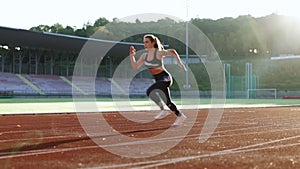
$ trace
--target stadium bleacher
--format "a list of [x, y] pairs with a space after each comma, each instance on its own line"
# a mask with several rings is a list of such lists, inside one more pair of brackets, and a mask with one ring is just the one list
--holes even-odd
[[[140, 95], [144, 95], [148, 87], [153, 83], [152, 79], [142, 78], [136, 78], [132, 79], [120, 78], [109, 79], [104, 77], [98, 77], [94, 78], [88, 77], [76, 77], [70, 76], [65, 78], [70, 82], [67, 82], [61, 77], [57, 75], [46, 75], [24, 74], [21, 75], [28, 80], [32, 84], [43, 92], [45, 96], [51, 95], [64, 96], [72, 96], [72, 92], [87, 95], [94, 94], [100, 96], [107, 96], [113, 94], [121, 94]], [[5, 92], [13, 92], [14, 96], [23, 95], [40, 95], [40, 93], [20, 79], [16, 74], [10, 73], [0, 73], [0, 90], [4, 96]]]
[[107, 95], [111, 94], [111, 83], [108, 79], [103, 77], [98, 77], [100, 78], [96, 78], [95, 82], [95, 86], [96, 94], [99, 95]]
[[[153, 83], [152, 79], [142, 78], [135, 78], [131, 79], [123, 78], [113, 78], [114, 82], [118, 84], [123, 90], [124, 93], [132, 95], [145, 95], [146, 91], [151, 84]], [[114, 87], [112, 91], [117, 90]]]
[[72, 90], [71, 86], [61, 79], [59, 76], [55, 75], [40, 75], [24, 74], [26, 75], [22, 75], [26, 78], [31, 82], [45, 93], [48, 94], [69, 94], [73, 91]]
[[33, 89], [16, 76], [15, 74], [11, 73], [0, 73], [0, 91], [4, 92], [5, 91], [11, 91], [15, 94], [38, 94], [38, 92]]
[[[83, 93], [87, 94], [104, 95], [110, 95], [111, 93], [112, 86], [111, 81], [110, 82], [107, 78], [101, 77], [85, 77], [71, 76], [66, 78], [71, 82], [73, 82], [73, 85], [75, 85], [75, 87], [80, 89], [82, 92]], [[120, 89], [116, 92], [120, 93]]]
[[144, 78], [133, 78], [131, 82], [129, 88], [129, 92], [132, 94], [137, 94], [146, 93], [146, 91], [153, 82], [153, 80], [152, 79]]

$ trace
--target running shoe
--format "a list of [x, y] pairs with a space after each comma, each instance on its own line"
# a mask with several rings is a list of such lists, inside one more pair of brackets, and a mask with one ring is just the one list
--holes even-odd
[[174, 122], [172, 126], [175, 126], [173, 127], [181, 125], [185, 120], [187, 117], [183, 114], [182, 113], [180, 117], [177, 117], [176, 121]]
[[165, 117], [170, 114], [170, 112], [165, 110], [162, 110], [153, 118], [157, 119], [161, 119]]

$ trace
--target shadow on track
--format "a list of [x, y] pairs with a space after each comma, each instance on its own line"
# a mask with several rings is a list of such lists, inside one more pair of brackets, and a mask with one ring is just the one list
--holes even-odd
[[24, 152], [28, 151], [44, 149], [51, 148], [64, 144], [72, 143], [82, 141], [94, 139], [99, 139], [108, 137], [112, 137], [117, 136], [121, 134], [124, 135], [129, 134], [133, 134], [146, 132], [157, 131], [168, 129], [168, 127], [164, 127], [162, 128], [142, 129], [138, 130], [126, 131], [119, 131], [119, 133], [113, 134], [104, 135], [98, 136], [88, 137], [90, 136], [83, 136], [79, 138], [76, 138], [64, 140], [54, 141], [39, 143], [34, 143], [34, 138], [26, 140], [23, 142], [19, 142], [15, 144], [18, 145], [12, 148], [11, 148], [0, 150], [0, 156], [3, 156], [15, 154], [19, 152]]

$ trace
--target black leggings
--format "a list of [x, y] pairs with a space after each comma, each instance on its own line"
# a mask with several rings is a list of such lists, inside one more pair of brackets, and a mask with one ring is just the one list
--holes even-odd
[[161, 102], [161, 98], [164, 102], [169, 108], [172, 111], [177, 115], [175, 116], [181, 116], [181, 114], [177, 107], [171, 100], [170, 96], [170, 92], [169, 88], [172, 84], [172, 78], [170, 74], [165, 71], [162, 72], [156, 75], [154, 75], [156, 82], [149, 87], [147, 91], [147, 96], [149, 96], [158, 106], [162, 106], [158, 104]]

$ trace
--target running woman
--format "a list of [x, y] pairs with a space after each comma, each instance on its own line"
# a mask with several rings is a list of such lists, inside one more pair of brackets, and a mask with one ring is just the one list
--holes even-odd
[[171, 76], [169, 72], [165, 68], [163, 62], [164, 57], [169, 55], [173, 56], [177, 60], [178, 66], [182, 68], [186, 71], [186, 67], [182, 62], [176, 50], [172, 49], [165, 50], [159, 39], [155, 36], [151, 34], [146, 34], [143, 39], [144, 43], [144, 47], [147, 52], [142, 54], [140, 58], [136, 62], [135, 56], [136, 50], [132, 45], [130, 48], [130, 56], [131, 64], [134, 70], [138, 69], [144, 64], [148, 69], [155, 79], [156, 82], [149, 87], [147, 91], [147, 95], [158, 105], [161, 110], [155, 117], [155, 119], [161, 119], [165, 117], [170, 114], [169, 111], [164, 110], [164, 106], [161, 100], [162, 99], [169, 109], [174, 112], [177, 117], [176, 121], [174, 122], [173, 126], [177, 126], [183, 123], [183, 121], [187, 118], [184, 114], [180, 112], [175, 104], [171, 100], [169, 87], [171, 86], [173, 81]]

